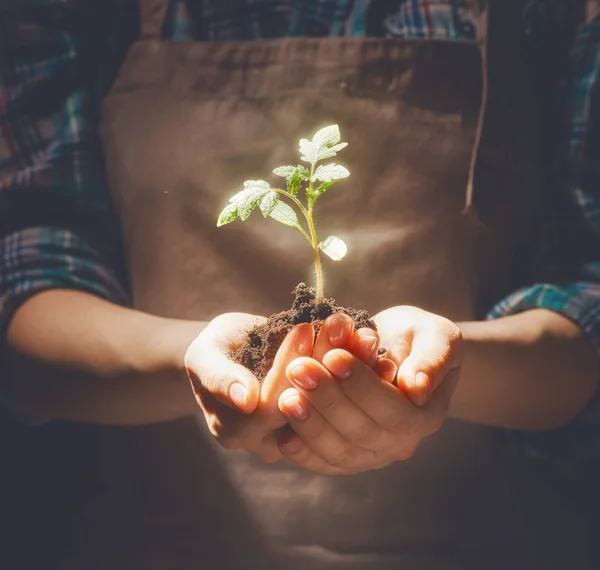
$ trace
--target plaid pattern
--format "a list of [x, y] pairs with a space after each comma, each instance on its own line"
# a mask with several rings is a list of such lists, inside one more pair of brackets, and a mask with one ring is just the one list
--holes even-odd
[[[96, 125], [101, 97], [137, 33], [136, 0], [7, 0], [0, 8], [0, 250], [0, 331], [5, 328], [17, 306], [36, 292], [54, 288], [75, 288], [124, 304], [127, 298], [118, 277], [121, 260], [100, 251], [75, 222], [82, 219], [104, 229], [106, 240], [118, 234], [104, 178], [101, 149]], [[541, 306], [570, 317], [600, 346], [600, 115], [600, 17], [581, 27], [573, 45], [565, 26], [568, 3], [563, 0], [523, 0], [524, 25], [534, 74], [540, 86], [547, 131], [556, 144], [548, 151], [556, 171], [563, 214], [549, 263], [555, 268], [554, 278], [521, 289], [497, 305], [489, 315], [493, 318]], [[282, 36], [378, 36], [472, 41], [477, 30], [466, 0], [237, 0], [225, 3], [218, 0], [171, 0], [164, 35], [179, 40], [249, 40]]]
[[385, 28], [389, 37], [449, 40], [474, 40], [476, 35], [476, 25], [469, 8], [469, 2], [465, 0], [456, 0], [452, 2], [445, 0], [409, 0], [402, 3], [398, 11], [389, 16], [385, 20]]

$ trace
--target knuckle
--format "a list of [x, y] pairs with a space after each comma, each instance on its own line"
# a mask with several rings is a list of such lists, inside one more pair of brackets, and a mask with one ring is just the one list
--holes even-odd
[[395, 450], [393, 457], [395, 461], [404, 461], [408, 460], [412, 458], [416, 450], [416, 446], [409, 444], [404, 444]]
[[354, 450], [350, 447], [345, 447], [337, 454], [329, 459], [327, 463], [333, 467], [341, 469], [345, 469], [351, 467], [355, 463], [356, 454]]
[[339, 405], [339, 401], [334, 395], [330, 395], [322, 402], [322, 409], [325, 415], [329, 415], [337, 411]]
[[320, 423], [314, 423], [307, 421], [305, 427], [305, 432], [303, 437], [306, 439], [315, 440], [321, 438], [323, 434], [325, 429], [325, 425]]
[[349, 436], [350, 440], [360, 446], [368, 448], [376, 441], [378, 434], [376, 429], [371, 425], [367, 423], [363, 423], [350, 431]]

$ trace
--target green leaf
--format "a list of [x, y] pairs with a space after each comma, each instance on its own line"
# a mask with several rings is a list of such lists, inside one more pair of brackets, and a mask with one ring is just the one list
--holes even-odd
[[340, 131], [338, 125], [330, 125], [319, 130], [313, 137], [313, 143], [317, 144], [321, 146], [325, 146], [330, 147], [340, 142], [341, 138]]
[[340, 180], [349, 176], [350, 172], [343, 166], [331, 163], [333, 164], [320, 165], [316, 170], [312, 178], [313, 182], [317, 180], [324, 182], [328, 182]]
[[248, 180], [243, 183], [244, 188], [261, 188], [265, 190], [269, 190], [270, 189], [270, 185], [266, 182], [262, 180]]
[[244, 182], [244, 189], [236, 194], [230, 199], [230, 203], [235, 204], [237, 208], [237, 212], [241, 220], [243, 221], [247, 220], [249, 216], [254, 209], [261, 201], [263, 197], [271, 191], [271, 189], [268, 183], [264, 181], [259, 180], [257, 181], [248, 181]]
[[347, 247], [343, 240], [337, 237], [333, 236], [329, 236], [319, 243], [319, 248], [327, 255], [333, 260], [338, 261], [342, 259], [346, 255], [347, 251]]
[[340, 133], [338, 125], [331, 125], [320, 130], [313, 136], [312, 140], [302, 139], [298, 142], [302, 160], [309, 162], [313, 164], [320, 160], [335, 156], [337, 152], [347, 146], [347, 143], [340, 143]]
[[279, 201], [270, 214], [270, 217], [283, 224], [294, 227], [301, 228], [296, 214], [294, 210], [287, 204], [285, 202]]
[[220, 227], [226, 224], [233, 222], [238, 216], [238, 210], [236, 204], [230, 204], [220, 213], [217, 223], [217, 227]]
[[249, 198], [258, 194], [263, 194], [271, 190], [270, 186], [267, 182], [260, 180], [256, 181], [247, 181], [243, 183], [244, 189], [240, 191], [230, 198], [229, 203], [236, 203], [247, 200]]
[[301, 156], [301, 160], [311, 163], [316, 162], [316, 158], [317, 154], [316, 150], [312, 142], [306, 139], [301, 139], [299, 142], [299, 148]]
[[282, 167], [275, 168], [273, 171], [274, 174], [281, 177], [286, 178], [286, 179], [290, 177], [296, 169], [298, 167], [294, 166], [280, 166]]
[[313, 198], [315, 198], [319, 196], [329, 189], [329, 188], [338, 181], [334, 180], [330, 180], [332, 181], [322, 183], [314, 190], [313, 191]]
[[304, 166], [298, 165], [294, 170], [288, 178], [287, 177], [286, 183], [289, 193], [296, 194], [300, 190], [303, 181], [309, 180], [310, 176], [310, 172]]
[[348, 143], [341, 143], [328, 149], [324, 149], [320, 151], [318, 160], [325, 160], [332, 157], [336, 156], [338, 151], [348, 146]]
[[300, 189], [303, 181], [309, 180], [310, 176], [310, 172], [302, 164], [297, 166], [282, 166], [275, 169], [273, 173], [279, 176], [286, 178], [286, 185], [289, 192], [295, 195]]
[[277, 192], [273, 190], [264, 195], [260, 202], [260, 208], [264, 217], [269, 217], [279, 202], [279, 198]]

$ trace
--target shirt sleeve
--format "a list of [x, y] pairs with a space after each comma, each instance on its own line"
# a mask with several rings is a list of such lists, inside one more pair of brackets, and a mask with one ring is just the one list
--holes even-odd
[[[497, 318], [536, 308], [548, 309], [567, 317], [579, 326], [600, 353], [600, 16], [594, 16], [578, 29], [570, 56], [567, 75], [560, 80], [558, 114], [564, 115], [566, 127], [564, 131], [566, 141], [560, 141], [555, 159], [555, 176], [559, 180], [556, 205], [558, 209], [547, 266], [549, 278], [519, 289], [497, 304], [489, 314], [489, 318]], [[520, 441], [525, 441], [531, 454], [553, 460], [577, 461], [600, 454], [600, 395], [596, 394], [582, 413], [567, 428], [544, 434], [519, 434]]]
[[103, 170], [103, 157], [97, 127], [101, 91], [92, 78], [103, 76], [97, 70], [97, 62], [109, 60], [102, 70], [110, 69], [110, 56], [116, 64], [117, 49], [104, 50], [117, 3], [98, 1], [69, 1], [30, 0], [10, 3], [0, 10], [0, 349], [8, 325], [16, 309], [33, 295], [48, 289], [78, 289], [124, 305], [128, 301], [119, 226], [111, 204]]

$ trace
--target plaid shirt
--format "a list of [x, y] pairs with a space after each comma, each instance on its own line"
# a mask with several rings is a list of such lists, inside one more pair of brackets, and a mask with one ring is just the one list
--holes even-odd
[[[54, 288], [83, 290], [121, 304], [127, 303], [127, 289], [120, 254], [118, 224], [108, 197], [96, 121], [104, 88], [110, 83], [138, 29], [135, 0], [8, 0], [0, 10], [0, 301], [0, 332], [4, 331], [16, 308], [35, 293]], [[600, 351], [600, 18], [592, 14], [578, 30], [569, 25], [570, 3], [564, 0], [523, 0], [523, 27], [528, 43], [532, 71], [538, 84], [547, 138], [555, 142], [546, 149], [556, 175], [564, 212], [548, 264], [554, 269], [552, 279], [534, 282], [501, 301], [490, 312], [491, 319], [541, 306], [567, 316], [580, 326]], [[285, 36], [379, 36], [473, 41], [477, 30], [466, 0], [240, 0], [234, 3], [212, 0], [171, 0], [163, 35], [178, 40], [247, 40]], [[600, 407], [593, 403], [570, 428], [547, 436], [551, 446], [570, 453], [592, 438], [599, 441], [594, 420], [600, 424]]]

